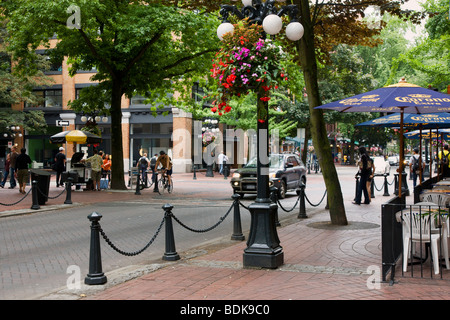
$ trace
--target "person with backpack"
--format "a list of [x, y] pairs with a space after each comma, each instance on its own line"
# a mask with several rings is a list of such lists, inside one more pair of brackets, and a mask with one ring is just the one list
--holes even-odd
[[143, 184], [147, 185], [147, 170], [149, 166], [150, 161], [149, 160], [147, 157], [147, 153], [143, 153], [142, 157], [138, 160], [139, 167], [141, 172], [141, 179]]
[[444, 150], [439, 152], [438, 157], [439, 158], [442, 169], [443, 175], [444, 178], [450, 176], [450, 170], [449, 149], [448, 151], [449, 147], [446, 143], [446, 145], [444, 145]]
[[[410, 173], [412, 177], [413, 183], [413, 187], [416, 187], [417, 179], [418, 176], [419, 178], [424, 167], [424, 162], [423, 158], [419, 155], [419, 150], [418, 148], [414, 148], [413, 152], [414, 152], [413, 156], [410, 159], [409, 165], [410, 169]], [[423, 177], [422, 175], [422, 180], [419, 181], [423, 183]]]
[[154, 154], [154, 155], [150, 160], [150, 167], [152, 174], [152, 182], [154, 183], [156, 179], [156, 164], [158, 156], [158, 154]]

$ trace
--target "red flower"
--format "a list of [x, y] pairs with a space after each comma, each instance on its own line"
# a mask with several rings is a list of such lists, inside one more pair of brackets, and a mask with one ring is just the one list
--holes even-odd
[[262, 119], [258, 119], [258, 122], [263, 123], [266, 121]]
[[260, 100], [267, 102], [268, 101], [272, 98], [268, 97], [261, 97]]
[[226, 113], [230, 112], [231, 111], [231, 107], [228, 105], [227, 105], [224, 110]]
[[217, 108], [216, 107], [212, 107], [214, 108], [211, 108], [211, 110], [213, 113], [217, 112]]

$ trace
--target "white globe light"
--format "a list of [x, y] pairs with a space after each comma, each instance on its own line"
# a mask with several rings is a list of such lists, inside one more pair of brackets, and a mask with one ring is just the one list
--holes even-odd
[[234, 29], [234, 26], [230, 23], [227, 22], [225, 23], [220, 24], [218, 28], [217, 29], [217, 35], [220, 40], [223, 40], [224, 33], [225, 34], [229, 32], [233, 33]]
[[108, 117], [104, 116], [103, 118], [102, 116], [102, 122], [104, 123], [108, 122]]
[[300, 40], [304, 34], [304, 29], [301, 23], [297, 22], [291, 22], [286, 28], [286, 35], [289, 40], [294, 41]]
[[101, 118], [100, 116], [95, 116], [94, 120], [95, 118], [95, 122], [100, 122]]
[[82, 122], [86, 122], [87, 121], [87, 117], [85, 116], [81, 116], [81, 120]]
[[15, 126], [11, 126], [11, 130], [15, 130], [16, 129]]
[[279, 33], [282, 27], [282, 19], [278, 16], [274, 14], [270, 14], [264, 19], [263, 24], [264, 31], [268, 34], [273, 35]]
[[243, 5], [246, 6], [252, 6], [252, 0], [242, 0]]

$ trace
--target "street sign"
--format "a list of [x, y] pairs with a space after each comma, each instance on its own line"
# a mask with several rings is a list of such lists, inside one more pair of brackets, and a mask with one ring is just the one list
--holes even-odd
[[56, 120], [56, 126], [61, 127], [69, 126], [69, 121], [67, 120]]

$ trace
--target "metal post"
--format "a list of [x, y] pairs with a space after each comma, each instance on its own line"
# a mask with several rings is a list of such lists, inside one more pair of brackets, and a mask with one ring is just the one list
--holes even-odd
[[169, 204], [165, 204], [162, 208], [164, 209], [165, 213], [165, 252], [162, 258], [163, 260], [170, 261], [175, 261], [180, 259], [180, 257], [176, 251], [175, 244], [173, 229], [172, 221], [171, 216], [172, 218], [172, 212], [173, 206]]
[[32, 204], [31, 209], [37, 210], [41, 208], [40, 207], [38, 201], [38, 196], [37, 191], [38, 193], [37, 186], [37, 182], [38, 181], [34, 180], [32, 182]]
[[68, 177], [66, 183], [66, 198], [64, 204], [72, 204], [71, 195], [71, 191], [73, 178], [72, 177]]
[[374, 176], [371, 181], [370, 192], [371, 190], [370, 194], [371, 192], [370, 196], [371, 198], [375, 198], [374, 189]]
[[299, 212], [298, 217], [299, 219], [308, 218], [306, 214], [305, 203], [305, 185], [302, 183], [301, 182], [300, 189], [300, 193], [299, 198], [300, 196]]
[[387, 178], [387, 174], [384, 174], [384, 192], [383, 196], [390, 196], [389, 192], [388, 191], [388, 185]]
[[241, 221], [240, 214], [239, 201], [240, 195], [235, 193], [232, 196], [234, 203], [234, 207], [233, 228], [233, 233], [231, 237], [231, 240], [238, 240], [242, 241], [246, 239], [242, 232]]
[[223, 162], [223, 171], [224, 179], [226, 180], [228, 175], [227, 164], [225, 160]]
[[99, 233], [100, 229], [100, 225], [99, 222], [102, 217], [100, 213], [93, 212], [87, 217], [91, 222], [91, 230], [90, 249], [89, 268], [89, 272], [85, 278], [85, 284], [94, 285], [103, 284], [107, 282], [107, 278], [102, 271], [101, 253], [100, 242], [100, 237]]
[[[278, 198], [278, 188], [274, 186], [270, 187], [270, 198], [273, 203], [277, 204]], [[279, 221], [278, 215], [278, 211], [276, 211], [275, 216], [275, 222], [277, 227], [281, 226], [281, 224]]]
[[[278, 207], [276, 203], [271, 202], [269, 190], [269, 152], [268, 143], [269, 139], [268, 128], [268, 118], [257, 122], [257, 197], [254, 203], [249, 205], [249, 209], [251, 216], [251, 223], [249, 237], [247, 243], [247, 247], [244, 251], [243, 258], [243, 267], [276, 268], [280, 266], [284, 263], [284, 253], [277, 233], [276, 224], [276, 219]], [[260, 99], [265, 95], [261, 88], [257, 96], [257, 102], [258, 118], [268, 114], [268, 102]]]
[[141, 195], [140, 190], [140, 168], [138, 167], [137, 175], [136, 180], [136, 188], [135, 195]]
[[196, 173], [196, 166], [197, 165], [193, 164], [193, 180], [197, 180]]
[[157, 172], [155, 167], [154, 180], [155, 178], [154, 184], [154, 188], [153, 192], [159, 192], [158, 183], [158, 170]]
[[359, 177], [357, 176], [355, 176], [356, 181], [355, 192], [355, 196], [354, 201], [356, 198], [356, 196], [358, 192], [359, 182]]

